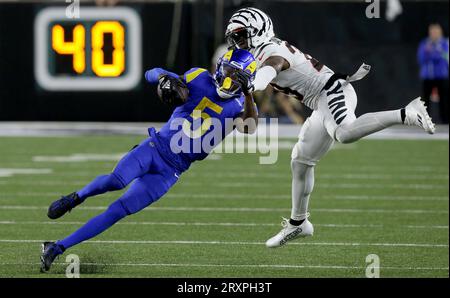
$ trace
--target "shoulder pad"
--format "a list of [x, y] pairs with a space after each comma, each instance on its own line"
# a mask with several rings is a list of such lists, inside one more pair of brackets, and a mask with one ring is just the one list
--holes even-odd
[[259, 66], [265, 62], [269, 57], [274, 56], [279, 56], [285, 58], [291, 65], [293, 58], [293, 54], [287, 47], [284, 41], [276, 39], [262, 45], [256, 50], [254, 56]]
[[206, 72], [207, 73], [208, 73], [206, 69], [202, 68], [193, 68], [189, 70], [184, 74], [184, 79], [186, 83], [189, 83], [195, 79], [200, 75]]

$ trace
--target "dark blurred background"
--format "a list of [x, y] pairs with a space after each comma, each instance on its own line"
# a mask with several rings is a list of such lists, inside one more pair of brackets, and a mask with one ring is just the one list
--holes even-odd
[[[359, 97], [357, 115], [375, 110], [398, 108], [422, 93], [422, 88], [417, 59], [417, 50], [420, 42], [427, 36], [429, 23], [439, 23], [447, 37], [449, 1], [401, 1], [402, 11], [393, 21], [385, 18], [386, 1], [381, 1], [381, 18], [367, 19], [365, 9], [370, 4], [363, 1], [270, 1], [266, 0], [250, 1], [208, 1], [204, 0], [178, 1], [103, 1], [81, 1], [81, 7], [111, 5], [132, 7], [140, 16], [142, 24], [142, 53], [143, 71], [153, 67], [164, 67], [180, 74], [194, 66], [211, 69], [212, 58], [217, 47], [224, 42], [223, 35], [228, 19], [238, 8], [249, 6], [257, 7], [268, 13], [274, 22], [275, 34], [339, 72], [354, 72], [362, 62], [373, 65], [372, 71], [365, 79], [354, 84]], [[143, 78], [136, 87], [128, 91], [98, 91], [94, 92], [78, 91], [47, 91], [38, 86], [34, 77], [34, 19], [38, 11], [47, 6], [68, 5], [63, 1], [10, 1], [0, 0], [0, 120], [7, 121], [29, 120], [58, 121], [166, 121], [171, 111], [159, 103], [153, 86], [147, 85]], [[269, 91], [257, 96], [263, 116], [279, 116], [282, 122], [301, 123], [310, 111], [294, 101]], [[173, 60], [168, 58], [173, 24], [178, 24], [179, 33], [177, 37]], [[172, 22], [176, 6], [179, 22]], [[437, 101], [449, 98], [432, 100], [433, 109], [438, 109]]]

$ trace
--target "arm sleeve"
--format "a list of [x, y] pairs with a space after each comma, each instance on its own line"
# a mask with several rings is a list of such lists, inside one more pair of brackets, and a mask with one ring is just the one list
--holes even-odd
[[161, 75], [168, 75], [172, 77], [177, 78], [180, 76], [176, 74], [165, 70], [161, 68], [154, 68], [145, 72], [145, 78], [147, 82], [152, 83], [158, 83], [159, 77]]
[[273, 67], [269, 66], [264, 66], [258, 70], [256, 74], [254, 82], [253, 82], [255, 90], [256, 91], [264, 90], [273, 79], [277, 76], [277, 72], [276, 71]]
[[[243, 95], [241, 95], [240, 101], [242, 101], [243, 102], [242, 107], [239, 112], [235, 117], [235, 118], [240, 117], [243, 115], [245, 108], [244, 109], [245, 96]], [[259, 112], [257, 104], [254, 102], [253, 103], [257, 114], [259, 115]], [[252, 100], [254, 101], [254, 99]]]

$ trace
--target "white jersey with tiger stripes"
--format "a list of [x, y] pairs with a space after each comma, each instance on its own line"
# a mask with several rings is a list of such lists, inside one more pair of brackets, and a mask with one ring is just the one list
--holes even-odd
[[318, 107], [319, 96], [323, 88], [333, 73], [333, 71], [307, 54], [305, 54], [287, 42], [273, 37], [269, 42], [263, 44], [251, 51], [257, 61], [258, 69], [270, 56], [280, 56], [287, 60], [290, 66], [289, 68], [281, 72], [274, 78], [270, 84], [277, 90], [296, 97], [308, 107], [314, 110]]

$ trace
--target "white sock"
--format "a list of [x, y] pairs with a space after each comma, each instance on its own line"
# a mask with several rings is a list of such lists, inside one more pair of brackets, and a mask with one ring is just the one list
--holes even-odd
[[361, 138], [396, 124], [402, 124], [401, 114], [400, 110], [393, 110], [391, 111], [387, 111], [371, 113], [364, 114], [351, 123], [338, 127], [335, 132], [335, 139], [341, 143], [349, 143], [357, 141]]
[[292, 179], [292, 204], [291, 219], [296, 220], [301, 220], [306, 219], [308, 211], [308, 207], [310, 195], [313, 189], [314, 183], [314, 167], [293, 160], [291, 161]]

